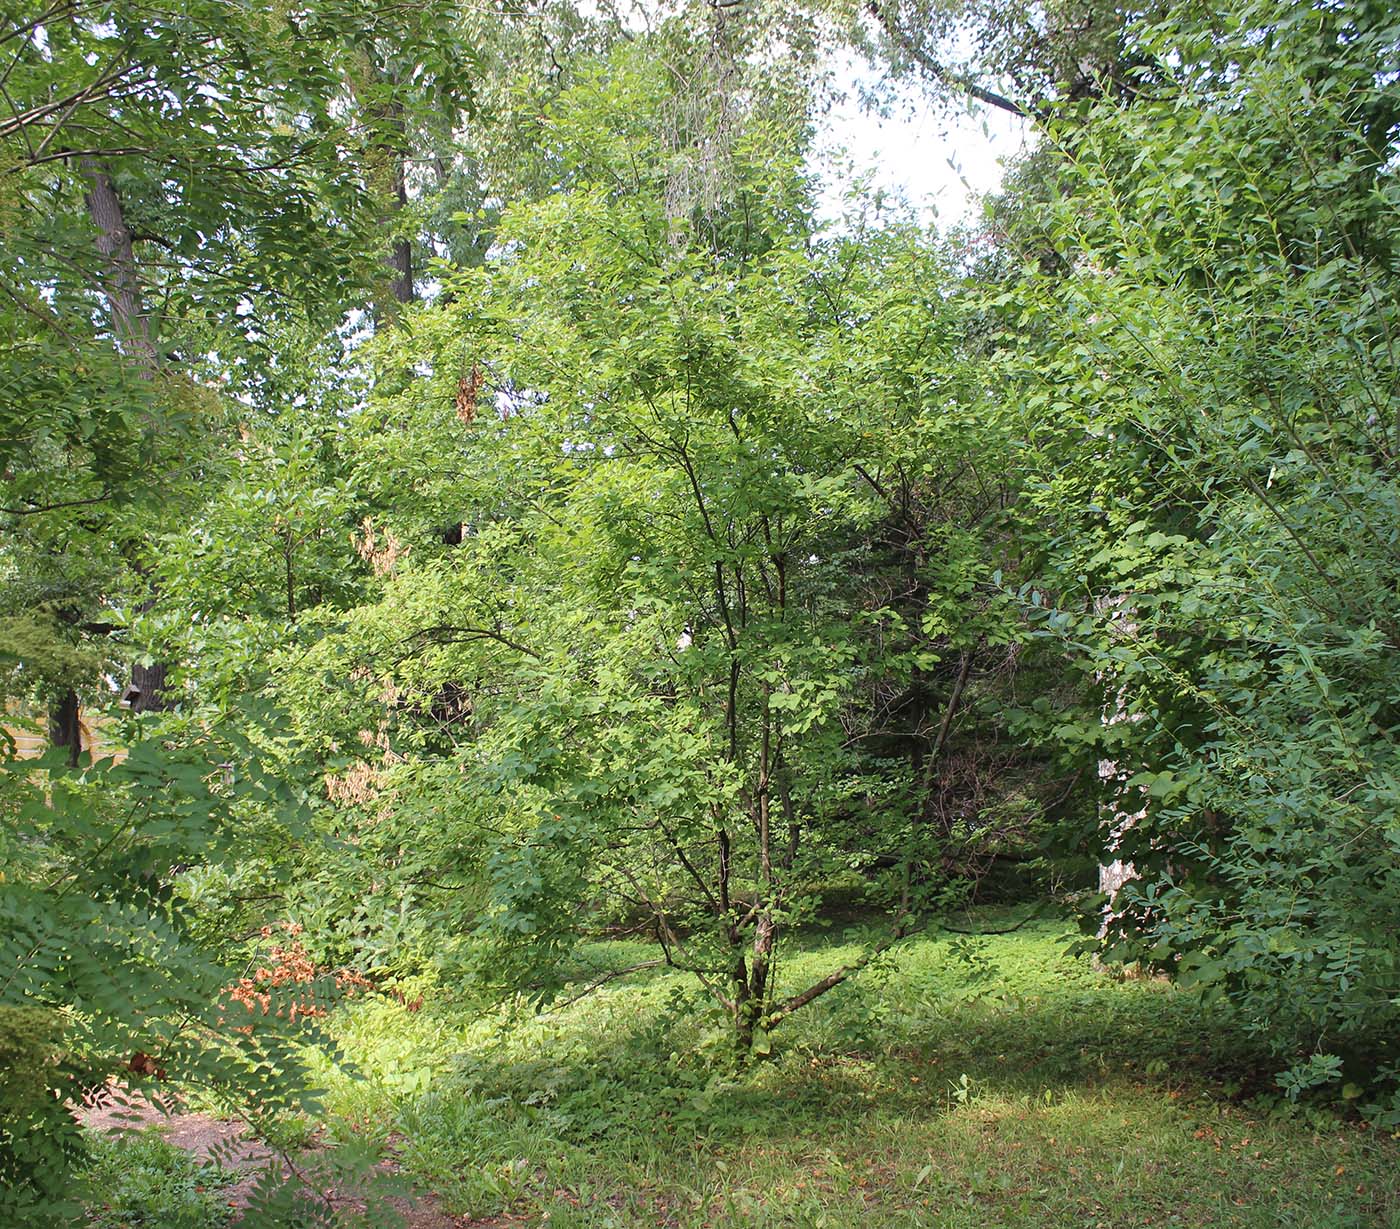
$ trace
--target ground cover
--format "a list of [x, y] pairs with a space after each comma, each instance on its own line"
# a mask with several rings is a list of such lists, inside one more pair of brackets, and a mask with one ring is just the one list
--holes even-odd
[[[362, 1079], [331, 1073], [332, 1133], [376, 1136], [392, 1146], [405, 1172], [439, 1194], [446, 1210], [492, 1223], [571, 1227], [906, 1226], [990, 1227], [1214, 1225], [1327, 1227], [1400, 1225], [1400, 1144], [1385, 1133], [1321, 1110], [1285, 1110], [1271, 1090], [1267, 1059], [1226, 1017], [1160, 981], [1113, 979], [1068, 953], [1072, 928], [1060, 921], [1034, 921], [1011, 933], [976, 939], [940, 931], [914, 940], [775, 1034], [773, 1056], [735, 1074], [726, 1061], [727, 1033], [705, 1013], [686, 978], [658, 969], [611, 981], [575, 1003], [541, 1014], [480, 1016], [442, 989], [346, 1004], [335, 1023]], [[813, 931], [780, 975], [796, 983], [841, 955], [842, 934]], [[644, 943], [618, 941], [592, 945], [582, 983], [651, 955]], [[973, 928], [1006, 925], [1009, 916], [973, 918]]]

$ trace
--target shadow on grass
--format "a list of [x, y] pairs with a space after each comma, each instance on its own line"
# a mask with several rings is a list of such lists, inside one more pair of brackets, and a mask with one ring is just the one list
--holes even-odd
[[[1206, 1223], [1264, 1229], [1283, 1223], [1332, 1228], [1377, 1223], [1374, 1210], [1400, 1199], [1390, 1144], [1353, 1130], [1319, 1134], [1301, 1122], [1266, 1125], [1220, 1101], [1221, 1090], [1258, 1081], [1270, 1068], [1262, 1052], [1190, 996], [1159, 983], [1117, 981], [1065, 956], [1066, 927], [1050, 924], [989, 945], [969, 961], [951, 943], [925, 940], [804, 1010], [776, 1034], [774, 1056], [735, 1070], [723, 1020], [701, 1008], [686, 979], [664, 969], [646, 970], [558, 1012], [519, 1020], [463, 1046], [456, 1063], [425, 1095], [403, 1097], [392, 1107], [407, 1169], [444, 1195], [451, 1211], [490, 1217], [510, 1208], [550, 1212], [550, 1225], [610, 1227], [657, 1223], [690, 1226], [928, 1225], [932, 1200], [946, 1228], [1077, 1226], [1100, 1219], [1101, 1203], [1134, 1210], [1121, 1224]], [[846, 956], [829, 937], [789, 954], [786, 980], [797, 986]], [[626, 967], [646, 955], [642, 944], [605, 944], [587, 955], [601, 967]]]
[[776, 1035], [774, 1056], [734, 1068], [725, 1023], [716, 1016], [667, 1012], [662, 991], [676, 979], [651, 971], [606, 1001], [578, 1005], [567, 1018], [543, 1017], [463, 1056], [444, 1087], [444, 1099], [486, 1107], [489, 1120], [542, 1129], [562, 1142], [583, 1146], [605, 1139], [617, 1145], [634, 1136], [653, 1148], [659, 1140], [732, 1139], [784, 1130], [797, 1122], [806, 1131], [868, 1112], [924, 1117], [946, 1113], [967, 1100], [969, 1085], [994, 1098], [1036, 1098], [1131, 1084], [1169, 1090], [1190, 1083], [1230, 1091], [1259, 1086], [1269, 1069], [1266, 1055], [1183, 994], [1163, 985], [1103, 983], [1049, 993], [968, 995], [967, 987], [918, 995], [908, 979], [837, 991]]

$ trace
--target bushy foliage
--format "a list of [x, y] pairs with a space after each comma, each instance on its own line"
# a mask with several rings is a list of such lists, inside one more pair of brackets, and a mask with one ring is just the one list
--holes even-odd
[[150, 1131], [127, 1134], [96, 1144], [81, 1179], [89, 1198], [86, 1222], [93, 1229], [141, 1229], [158, 1226], [162, 1229], [219, 1229], [230, 1221], [234, 1213], [220, 1193], [237, 1175], [212, 1162], [198, 1163], [182, 1150]]
[[[467, 15], [451, 3], [365, 9], [333, 0], [269, 14], [198, 0], [171, 14], [124, 0], [93, 14], [37, 7], [5, 20], [9, 119], [0, 122], [0, 249], [17, 273], [0, 304], [0, 694], [24, 730], [63, 745], [0, 775], [0, 1218], [68, 1216], [78, 1137], [67, 1107], [108, 1083], [169, 1079], [272, 1114], [310, 1106], [308, 1041], [339, 984], [543, 1008], [586, 981], [588, 944], [603, 929], [646, 937], [634, 970], [684, 970], [711, 1005], [674, 993], [613, 1048], [573, 1043], [570, 1071], [532, 1061], [457, 1074], [473, 1105], [519, 1102], [570, 1144], [619, 1131], [625, 1111], [698, 1132], [738, 1058], [773, 1053], [772, 1030], [855, 978], [839, 1033], [863, 1047], [895, 1016], [868, 988], [896, 948], [1013, 859], [1081, 869], [1091, 856], [1131, 863], [1134, 879], [1086, 911], [1097, 954], [1169, 974], [1272, 1053], [1288, 1098], [1325, 1087], [1386, 1125], [1400, 1124], [1400, 766], [1395, 747], [1400, 538], [1395, 15], [1374, 0], [1312, 7], [1248, 0], [1213, 10], [1056, 3], [1027, 17], [981, 4], [862, 4], [868, 47], [1040, 122], [1042, 142], [977, 228], [946, 238], [874, 200], [824, 225], [805, 163], [819, 116], [813, 54], [838, 3], [792, 14], [698, 2], [642, 32], [562, 3]], [[119, 755], [95, 762], [53, 717], [108, 707], [130, 666], [162, 674], [161, 716], [109, 725]], [[858, 906], [850, 943], [822, 962], [791, 951], [841, 892]], [[410, 1093], [438, 1077], [406, 1049], [394, 1075]], [[263, 1209], [297, 1216], [295, 1193], [266, 1191]], [[979, 23], [969, 58], [948, 58], [967, 19]]]
[[26, 1218], [42, 1219], [56, 1212], [72, 1215], [78, 1210], [68, 1194], [66, 1175], [81, 1151], [66, 1112], [56, 1098], [63, 1085], [58, 1066], [65, 1024], [57, 1011], [44, 1007], [0, 1005], [0, 1135], [0, 1213], [18, 1223]]
[[[1028, 374], [1014, 353], [1005, 368], [1025, 397], [1024, 421], [1040, 478], [1034, 498], [1052, 537], [1044, 629], [1070, 646], [1102, 709], [1069, 726], [1116, 766], [1106, 785], [1112, 816], [1144, 812], [1113, 844], [1141, 875], [1115, 901], [1109, 943], [1119, 959], [1147, 961], [1212, 994], [1224, 994], [1285, 1059], [1313, 1056], [1284, 1081], [1291, 1090], [1334, 1080], [1352, 1098], [1393, 1087], [1400, 965], [1397, 791], [1394, 602], [1400, 507], [1396, 475], [1396, 310], [1394, 128], [1400, 114], [1384, 75], [1399, 31], [1384, 5], [1328, 8], [1248, 6], [1226, 16], [1221, 31], [1182, 22], [1138, 30], [1139, 44], [1170, 72], [1165, 96], [1094, 108], [1060, 127], [1063, 195], [1041, 233], [1060, 255], [1050, 277], [1035, 269], [1001, 306], [1043, 342]], [[1394, 1122], [1396, 1107], [1371, 1109]]]
[[[0, 1007], [6, 1032], [3, 1092], [6, 1104], [0, 1208], [28, 1224], [65, 1223], [72, 1168], [82, 1149], [72, 1109], [94, 1094], [113, 1096], [112, 1080], [134, 1091], [166, 1083], [201, 1088], [226, 1108], [265, 1114], [314, 1105], [299, 1048], [312, 1038], [294, 1007], [309, 987], [272, 987], [266, 999], [248, 1005], [235, 992], [248, 953], [199, 922], [182, 879], [193, 872], [253, 857], [266, 843], [298, 838], [296, 800], [259, 769], [257, 757], [241, 737], [224, 729], [185, 728], [168, 718], [157, 739], [133, 744], [122, 758], [68, 768], [65, 757], [11, 762], [0, 780], [0, 855], [6, 870], [0, 889]], [[320, 985], [321, 999], [331, 1001], [334, 985]]]
[[[732, 1015], [741, 1052], [810, 997], [772, 992], [779, 936], [811, 916], [825, 882], [848, 873], [891, 919], [873, 951], [966, 894], [977, 853], [1014, 847], [1043, 807], [1043, 787], [1011, 753], [993, 782], [979, 776], [978, 737], [949, 733], [1019, 667], [1020, 609], [991, 576], [1016, 570], [1010, 442], [988, 403], [971, 394], [955, 348], [964, 323], [936, 288], [954, 276], [930, 238], [910, 223], [834, 237], [814, 234], [809, 190], [796, 169], [802, 130], [770, 121], [731, 134], [724, 194], [680, 217], [663, 187], [674, 169], [668, 127], [669, 75], [642, 51], [625, 47], [557, 101], [544, 128], [566, 174], [550, 197], [506, 212], [499, 256], [483, 268], [443, 275], [453, 303], [384, 347], [378, 393], [359, 424], [369, 467], [389, 448], [415, 454], [413, 475], [454, 530], [451, 546], [424, 543], [418, 498], [386, 500], [380, 599], [287, 669], [282, 687], [325, 752], [360, 754], [360, 836], [378, 864], [368, 872], [454, 938], [439, 954], [464, 968], [473, 986], [548, 1000], [578, 941], [606, 920], [651, 929], [666, 960], [693, 971]], [[336, 687], [317, 699], [304, 681], [318, 674]], [[406, 384], [398, 374], [427, 354], [426, 370]], [[809, 989], [818, 994], [850, 973], [843, 967]]]

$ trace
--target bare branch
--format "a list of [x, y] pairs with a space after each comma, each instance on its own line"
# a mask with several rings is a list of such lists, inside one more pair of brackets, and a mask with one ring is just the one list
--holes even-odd
[[[539, 661], [541, 654], [495, 629], [446, 625], [438, 625], [418, 630], [404, 638], [398, 643], [407, 644], [416, 640], [424, 640], [437, 644], [465, 643], [485, 639], [494, 641]], [[405, 657], [415, 655], [409, 652]]]
[[879, 0], [867, 0], [866, 9], [901, 51], [939, 83], [965, 94], [983, 103], [1023, 118], [1038, 118], [1038, 116], [1013, 100], [976, 84], [970, 80], [952, 72], [945, 66], [938, 63], [899, 26], [896, 19]]
[[913, 919], [905, 919], [898, 924], [887, 938], [864, 953], [859, 959], [843, 966], [777, 1006], [767, 1017], [767, 1026], [770, 1030], [789, 1015], [833, 989], [867, 966], [880, 955], [922, 927], [913, 925]]
[[18, 516], [32, 515], [57, 510], [74, 507], [89, 506], [107, 501], [111, 498], [109, 492], [88, 498], [41, 505], [37, 504], [32, 504], [22, 508], [0, 507], [0, 513]]

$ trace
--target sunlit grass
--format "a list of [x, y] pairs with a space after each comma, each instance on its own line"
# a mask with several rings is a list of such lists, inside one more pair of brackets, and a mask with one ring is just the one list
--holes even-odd
[[[1015, 933], [974, 941], [938, 934], [912, 941], [891, 960], [817, 1003], [778, 1035], [775, 1057], [735, 1074], [724, 1060], [728, 1039], [680, 975], [656, 970], [616, 982], [562, 1011], [512, 1020], [472, 1017], [431, 998], [416, 1014], [384, 999], [344, 1008], [337, 1028], [365, 1078], [334, 1080], [332, 1098], [340, 1129], [394, 1138], [404, 1167], [456, 1211], [482, 1217], [510, 1211], [548, 1226], [1069, 1226], [1098, 1225], [1364, 1226], [1400, 1224], [1400, 1151], [1396, 1141], [1353, 1123], [1275, 1114], [1272, 1104], [1225, 1095], [1267, 1088], [1267, 1063], [1222, 1020], [1162, 982], [1114, 980], [1066, 953], [1070, 930], [1060, 923], [1034, 923]], [[839, 939], [812, 938], [784, 966], [794, 986], [846, 956]], [[588, 959], [620, 967], [647, 953], [639, 944], [594, 944]]]

